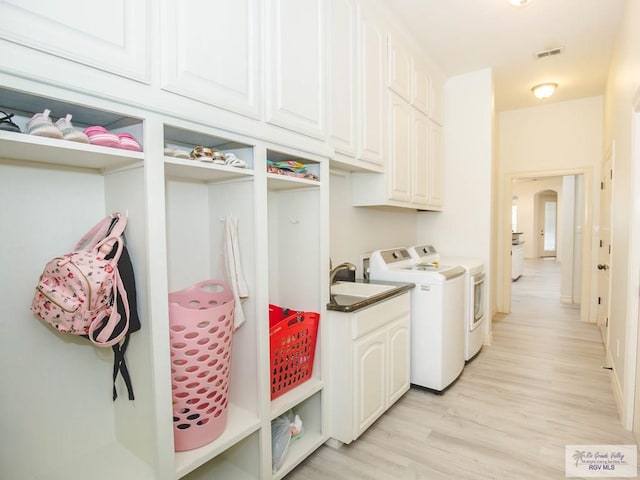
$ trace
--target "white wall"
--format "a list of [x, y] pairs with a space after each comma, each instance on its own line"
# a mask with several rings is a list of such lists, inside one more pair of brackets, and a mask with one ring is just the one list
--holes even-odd
[[635, 374], [636, 339], [638, 301], [637, 294], [639, 286], [638, 271], [638, 207], [633, 205], [638, 203], [637, 160], [633, 160], [633, 134], [632, 109], [640, 84], [640, 1], [627, 0], [608, 79], [605, 100], [605, 151], [615, 142], [615, 148], [612, 208], [612, 232], [611, 284], [609, 334], [611, 349], [610, 353], [614, 375], [614, 382], [624, 424], [630, 426], [632, 414], [633, 394], [632, 388]]
[[373, 250], [416, 245], [416, 211], [408, 209], [390, 208], [352, 207], [351, 188], [351, 174], [337, 170], [332, 172], [330, 179], [330, 254], [334, 266], [345, 261], [353, 263], [358, 267], [357, 276], [362, 278], [361, 265], [361, 256], [365, 253]]
[[[537, 107], [500, 112], [499, 120], [499, 178], [498, 223], [500, 231], [498, 248], [499, 288], [497, 294], [498, 310], [505, 312], [510, 311], [510, 259], [509, 255], [511, 202], [511, 180], [518, 177], [558, 175], [585, 173], [585, 201], [590, 202], [587, 206], [584, 227], [589, 235], [585, 243], [589, 245], [594, 244], [598, 232], [590, 227], [593, 212], [597, 212], [599, 203], [598, 176], [603, 153], [602, 145], [603, 131], [603, 97], [599, 96], [543, 105]], [[585, 277], [582, 292], [587, 296], [583, 319], [595, 320], [596, 298], [591, 292], [595, 289], [595, 276], [589, 275], [597, 262], [597, 250], [585, 251], [584, 271]]]
[[[444, 204], [442, 212], [422, 212], [418, 214], [417, 243], [431, 243], [444, 255], [468, 256], [484, 259], [487, 278], [491, 278], [492, 204], [493, 126], [493, 78], [490, 68], [449, 78], [444, 87], [445, 108], [444, 149]], [[486, 318], [490, 317], [487, 312], [493, 312], [492, 285], [488, 285], [487, 294]]]
[[483, 258], [485, 263], [489, 263], [491, 233], [490, 224], [491, 200], [491, 171], [492, 149], [493, 82], [491, 69], [448, 78], [444, 88], [445, 103], [444, 154], [444, 204], [442, 212], [422, 212], [418, 214], [418, 243], [431, 243], [444, 255], [470, 256]]

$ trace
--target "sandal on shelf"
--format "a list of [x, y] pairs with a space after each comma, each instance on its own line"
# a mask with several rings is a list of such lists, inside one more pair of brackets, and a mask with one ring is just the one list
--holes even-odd
[[131, 134], [127, 133], [121, 133], [117, 135], [119, 139], [121, 149], [140, 152], [143, 150], [140, 145], [137, 141]]
[[14, 123], [11, 119], [15, 114], [8, 114], [3, 111], [0, 111], [0, 114], [2, 114], [5, 116], [0, 117], [0, 130], [9, 131], [13, 132], [22, 133], [18, 125]]
[[175, 148], [168, 147], [164, 147], [164, 152], [165, 156], [169, 156], [177, 158], [186, 159], [190, 159], [191, 157], [189, 152]]
[[89, 143], [89, 139], [87, 135], [80, 131], [75, 129], [71, 123], [72, 114], [67, 114], [65, 117], [61, 118], [55, 123], [55, 127], [59, 129], [63, 136], [63, 140], [73, 141], [83, 143]]
[[213, 163], [213, 152], [210, 148], [202, 146], [197, 146], [191, 151], [190, 156], [192, 159], [201, 161], [209, 163]]
[[220, 151], [214, 150], [212, 150], [213, 154], [213, 163], [216, 164], [221, 165], [225, 165], [226, 163], [226, 157], [224, 153]]
[[225, 164], [229, 166], [233, 166], [239, 168], [245, 168], [247, 167], [247, 163], [239, 158], [238, 159], [236, 155], [232, 153], [229, 153], [224, 156], [226, 157]]
[[27, 124], [26, 129], [26, 133], [31, 135], [40, 136], [58, 139], [63, 139], [63, 134], [52, 122], [49, 116], [50, 112], [50, 109], [46, 109], [41, 113], [34, 114]]
[[83, 132], [87, 135], [91, 144], [101, 146], [116, 148], [120, 148], [120, 140], [118, 136], [114, 134], [107, 131], [104, 127], [100, 126], [92, 126], [85, 128]]

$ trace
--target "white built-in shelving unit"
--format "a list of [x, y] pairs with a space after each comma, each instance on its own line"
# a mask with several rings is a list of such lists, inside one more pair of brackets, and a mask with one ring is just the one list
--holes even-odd
[[[322, 325], [319, 330], [312, 378], [271, 402], [270, 395], [268, 304], [322, 313], [328, 286], [321, 280], [327, 276], [327, 158], [148, 111], [40, 85], [40, 91], [0, 88], [0, 106], [23, 126], [32, 114], [50, 107], [54, 119], [74, 111], [73, 122], [78, 129], [96, 123], [110, 130], [131, 132], [145, 148], [143, 153], [0, 131], [0, 195], [5, 205], [0, 214], [5, 242], [1, 254], [3, 269], [0, 324], [11, 340], [2, 350], [0, 357], [7, 368], [7, 387], [0, 395], [4, 413], [0, 426], [11, 438], [1, 453], [3, 476], [25, 479], [106, 479], [125, 474], [138, 480], [200, 479], [209, 478], [244, 479], [281, 478], [327, 440]], [[174, 452], [173, 438], [168, 305], [167, 294], [206, 279], [225, 279], [223, 258], [224, 222], [228, 215], [236, 216], [243, 271], [251, 294], [243, 304], [246, 321], [233, 334], [228, 423], [222, 436], [195, 450]], [[112, 351], [98, 349], [82, 339], [58, 334], [31, 314], [29, 307], [40, 271], [48, 259], [71, 250], [76, 242], [95, 222], [115, 210], [128, 215], [127, 242], [135, 269], [142, 330], [133, 334], [127, 357], [137, 399], [129, 401], [119, 382], [120, 398], [111, 401]], [[280, 471], [271, 472], [271, 421], [291, 409], [304, 421], [305, 435], [292, 446]], [[197, 144], [233, 153], [247, 164], [245, 169], [164, 155], [165, 145], [190, 151]], [[266, 159], [290, 159], [306, 164], [319, 180], [267, 174]]]

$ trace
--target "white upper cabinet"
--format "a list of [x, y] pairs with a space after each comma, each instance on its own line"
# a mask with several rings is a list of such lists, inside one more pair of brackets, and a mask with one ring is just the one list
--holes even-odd
[[360, 3], [355, 0], [329, 0], [327, 31], [329, 48], [327, 54], [327, 93], [328, 143], [337, 151], [336, 159], [342, 168], [357, 170], [383, 171], [384, 163], [384, 140], [386, 107], [384, 103], [386, 39], [373, 6], [367, 2]]
[[52, 2], [37, 0], [3, 0], [0, 6], [0, 38], [8, 40], [56, 56], [142, 82], [149, 82], [147, 7], [147, 0], [114, 0], [100, 5], [80, 0], [67, 0]]
[[441, 210], [443, 206], [444, 194], [443, 195], [444, 172], [443, 143], [443, 135], [441, 126], [433, 122], [429, 122], [429, 135], [430, 133], [429, 146], [430, 155], [429, 162], [428, 191], [428, 198], [427, 203], [430, 210]]
[[356, 111], [357, 53], [357, 9], [354, 0], [329, 0], [328, 5], [329, 10], [327, 23], [329, 47], [327, 54], [327, 94], [328, 100], [327, 117], [328, 140], [337, 152], [353, 157], [356, 155]]
[[429, 194], [429, 187], [428, 183], [429, 173], [430, 151], [430, 137], [429, 120], [427, 116], [417, 110], [413, 110], [413, 121], [412, 126], [413, 130], [412, 141], [412, 165], [413, 169], [412, 178], [412, 202], [421, 206], [427, 205]]
[[443, 84], [442, 80], [434, 75], [431, 79], [430, 98], [430, 118], [439, 125], [444, 125], [444, 105]]
[[412, 58], [410, 52], [398, 38], [389, 34], [388, 37], [388, 87], [407, 101], [411, 101], [412, 69]]
[[375, 15], [362, 7], [360, 19], [359, 46], [360, 70], [361, 74], [359, 83], [360, 87], [360, 114], [359, 157], [364, 161], [380, 167], [384, 166], [385, 128], [386, 109], [385, 104], [385, 84], [384, 80], [386, 47], [384, 30]]
[[389, 184], [388, 199], [404, 202], [412, 202], [412, 169], [411, 126], [412, 112], [409, 104], [390, 92], [389, 97], [389, 121], [390, 155], [387, 174]]
[[427, 115], [430, 113], [431, 93], [431, 79], [427, 69], [423, 63], [416, 59], [414, 59], [413, 63], [411, 101], [412, 105], [417, 109]]
[[161, 12], [162, 36], [162, 89], [255, 118], [260, 118], [260, 12], [258, 0], [190, 0], [186, 2], [178, 0], [163, 0]]
[[267, 76], [267, 122], [320, 139], [325, 139], [324, 114], [324, 34], [323, 27], [325, 2], [321, 0], [267, 0], [266, 5], [267, 25]]

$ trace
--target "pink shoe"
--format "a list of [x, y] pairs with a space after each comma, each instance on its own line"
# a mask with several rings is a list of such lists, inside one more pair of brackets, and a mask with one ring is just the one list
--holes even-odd
[[120, 140], [118, 136], [114, 134], [107, 131], [104, 127], [100, 126], [92, 126], [85, 128], [83, 132], [88, 136], [91, 144], [96, 145], [116, 148], [120, 148]]
[[118, 136], [120, 143], [120, 148], [133, 151], [138, 151], [138, 152], [142, 151], [141, 147], [134, 137], [128, 133], [119, 133]]

